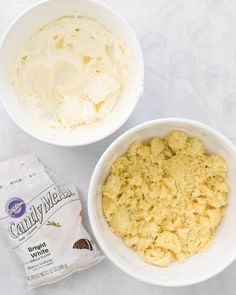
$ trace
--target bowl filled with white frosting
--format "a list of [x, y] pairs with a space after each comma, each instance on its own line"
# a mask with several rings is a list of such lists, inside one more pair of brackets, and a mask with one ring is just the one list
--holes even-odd
[[76, 146], [85, 145], [102, 139], [108, 136], [118, 129], [130, 116], [142, 92], [143, 86], [143, 73], [144, 69], [141, 49], [136, 36], [125, 20], [110, 8], [98, 2], [83, 0], [48, 0], [40, 3], [29, 9], [14, 21], [5, 34], [0, 45], [0, 82], [1, 100], [7, 111], [16, 124], [29, 134], [40, 140], [53, 144], [67, 146]]

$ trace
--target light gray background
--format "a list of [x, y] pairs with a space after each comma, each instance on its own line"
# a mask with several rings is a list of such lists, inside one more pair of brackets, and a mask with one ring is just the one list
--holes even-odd
[[[104, 2], [110, 5], [124, 16], [135, 30], [143, 47], [145, 62], [145, 90], [131, 118], [121, 129], [107, 139], [86, 147], [76, 148], [65, 148], [48, 145], [32, 138], [19, 129], [9, 118], [0, 104], [0, 161], [19, 155], [30, 153], [36, 153], [42, 162], [57, 173], [75, 183], [78, 189], [85, 209], [87, 204], [87, 194], [90, 177], [98, 159], [109, 144], [126, 130], [139, 123], [155, 118], [176, 116], [191, 118], [211, 125], [228, 136], [236, 143], [236, 85], [235, 81], [236, 51], [236, 35], [232, 28], [235, 23], [235, 0], [180, 0], [176, 1], [162, 0], [105, 0]], [[24, 274], [22, 266], [10, 248], [2, 232], [0, 232], [0, 295], [50, 294], [83, 294], [110, 294], [172, 294], [176, 295], [185, 294], [212, 294], [216, 295], [223, 294], [231, 295], [236, 294], [236, 263], [234, 263], [218, 276], [201, 284], [182, 288], [168, 288], [152, 286], [138, 281], [130, 277], [121, 271], [106, 259], [93, 268], [73, 275], [55, 284], [30, 291], [26, 290]], [[37, 0], [0, 0], [0, 36], [15, 17], [29, 6], [37, 2]], [[90, 229], [86, 209], [83, 223]]]

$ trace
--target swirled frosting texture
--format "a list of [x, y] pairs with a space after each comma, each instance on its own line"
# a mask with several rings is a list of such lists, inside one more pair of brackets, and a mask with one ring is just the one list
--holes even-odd
[[24, 108], [33, 119], [51, 128], [62, 129], [73, 129], [80, 126], [93, 123], [111, 113], [116, 101], [126, 92], [130, 92], [133, 85], [132, 80], [135, 74], [134, 58], [124, 42], [98, 22], [86, 17], [74, 17], [70, 16], [58, 19], [48, 24], [33, 34], [19, 49], [14, 69], [13, 82], [18, 97]]

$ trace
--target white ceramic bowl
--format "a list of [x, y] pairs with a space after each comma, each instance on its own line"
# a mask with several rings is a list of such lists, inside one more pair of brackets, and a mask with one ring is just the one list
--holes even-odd
[[[131, 114], [134, 109], [142, 91], [143, 77], [144, 68], [141, 48], [136, 36], [128, 24], [120, 15], [110, 8], [100, 2], [88, 0], [47, 0], [37, 4], [29, 9], [16, 19], [5, 33], [0, 44], [0, 98], [8, 113], [18, 126], [33, 137], [48, 143], [65, 146], [79, 146], [88, 144], [103, 139], [111, 134], [124, 124]], [[83, 130], [69, 134], [46, 134], [41, 130], [37, 129], [28, 119], [17, 103], [13, 88], [10, 82], [12, 66], [15, 60], [18, 46], [33, 34], [39, 28], [53, 20], [63, 16], [75, 15], [77, 14], [95, 19], [124, 40], [134, 55], [137, 62], [137, 84], [134, 90], [133, 95], [129, 100], [121, 97], [116, 104], [111, 116], [106, 117], [97, 124]]]
[[[149, 283], [165, 286], [181, 286], [194, 284], [203, 281], [212, 277], [220, 272], [233, 262], [236, 257], [236, 183], [235, 179], [236, 175], [236, 150], [234, 145], [224, 136], [215, 130], [203, 124], [194, 121], [182, 119], [160, 119], [144, 123], [128, 131], [122, 135], [111, 144], [104, 153], [98, 162], [92, 176], [89, 189], [88, 202], [88, 207], [90, 222], [95, 236], [100, 246], [106, 255], [121, 269], [130, 275], [136, 278]], [[127, 151], [129, 145], [134, 141], [138, 139], [145, 141], [156, 136], [164, 136], [173, 129], [177, 129], [186, 132], [188, 136], [196, 136], [202, 140], [208, 152], [219, 154], [227, 161], [229, 169], [228, 178], [228, 182], [230, 186], [229, 203], [226, 214], [216, 234], [213, 244], [207, 252], [196, 255], [181, 264], [176, 262], [167, 268], [159, 268], [146, 263], [131, 249], [124, 245], [121, 239], [112, 233], [103, 215], [101, 203], [101, 189], [112, 164], [116, 159]]]

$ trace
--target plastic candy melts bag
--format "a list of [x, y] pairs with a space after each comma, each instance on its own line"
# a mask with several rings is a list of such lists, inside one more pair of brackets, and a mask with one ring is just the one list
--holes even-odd
[[30, 155], [12, 159], [0, 164], [0, 224], [4, 231], [12, 247], [24, 265], [28, 287], [32, 288], [51, 283], [64, 278], [76, 271], [82, 270], [90, 267], [99, 262], [102, 258], [96, 246], [83, 226], [82, 221], [82, 209], [80, 200], [75, 186], [70, 183], [59, 178], [43, 166], [35, 156]]

